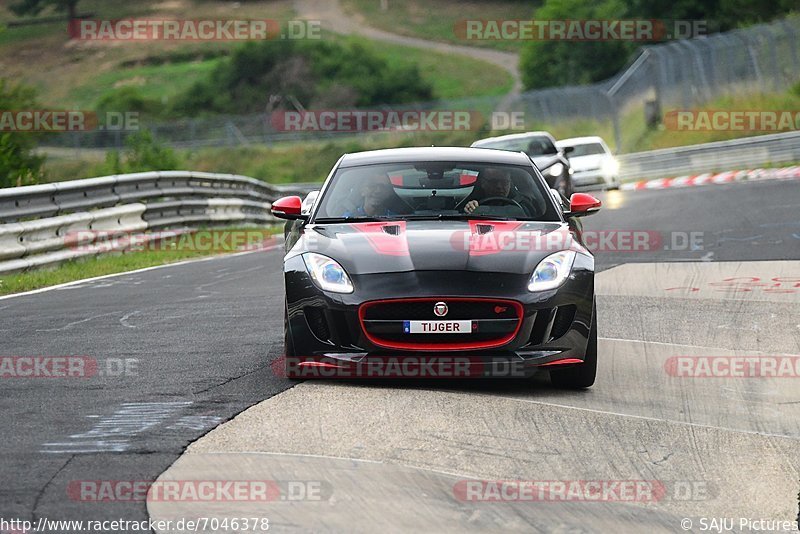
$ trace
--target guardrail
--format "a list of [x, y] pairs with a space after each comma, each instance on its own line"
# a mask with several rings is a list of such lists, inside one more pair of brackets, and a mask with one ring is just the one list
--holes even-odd
[[624, 181], [641, 179], [673, 177], [682, 175], [750, 168], [781, 163], [791, 163], [800, 161], [800, 131], [765, 135], [702, 144], [626, 154], [617, 157], [620, 164], [620, 179]]
[[[117, 236], [141, 235], [137, 242], [149, 241], [147, 230], [190, 229], [205, 226], [254, 223], [261, 224], [277, 222], [270, 213], [271, 202], [280, 197], [291, 194], [303, 195], [315, 187], [311, 184], [277, 186], [244, 176], [183, 171], [164, 171], [111, 176], [32, 186], [0, 189], [0, 275], [52, 265], [80, 257], [126, 249], [127, 239], [113, 239]], [[79, 244], [75, 242], [76, 234], [81, 236]]]

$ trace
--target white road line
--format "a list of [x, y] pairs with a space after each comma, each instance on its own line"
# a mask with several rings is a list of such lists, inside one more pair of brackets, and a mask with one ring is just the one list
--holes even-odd
[[63, 331], [68, 329], [73, 326], [91, 321], [99, 318], [117, 314], [121, 312], [118, 311], [117, 311], [92, 316], [83, 319], [70, 322], [63, 326], [62, 327], [46, 329], [37, 329], [36, 332], [50, 332]]
[[130, 313], [126, 315], [120, 319], [120, 323], [125, 327], [134, 329], [137, 328], [135, 325], [132, 325], [127, 322], [130, 317], [140, 314], [142, 312], [137, 310]]
[[[673, 347], [684, 347], [716, 350], [733, 352], [733, 350], [719, 347], [704, 346], [680, 343], [670, 343], [654, 341], [641, 340], [622, 338], [602, 337], [598, 337], [599, 340], [603, 340], [627, 342], [658, 345]], [[762, 352], [764, 351], [748, 350], [742, 352]]]
[[[463, 473], [458, 473], [403, 463], [398, 463], [358, 458], [304, 453], [295, 453], [267, 451], [260, 451], [238, 450], [192, 452], [191, 450], [185, 450], [178, 459], [190, 457], [207, 456], [217, 455], [220, 456], [228, 456], [234, 454], [279, 456], [286, 456], [332, 460], [340, 460], [379, 465], [391, 466], [424, 471], [432, 473], [439, 474], [466, 479], [475, 479], [475, 475], [470, 475]], [[174, 464], [164, 471], [162, 475], [173, 468]]]
[[737, 433], [767, 437], [774, 437], [800, 441], [800, 437], [795, 436], [736, 429], [722, 427], [681, 421], [629, 414], [585, 408], [567, 405], [526, 399], [511, 396], [493, 395], [473, 392], [465, 393], [462, 394], [474, 394], [487, 397], [508, 399], [514, 401], [558, 408], [563, 408], [591, 413], [635, 419], [653, 422], [664, 423], [669, 423], [711, 430], [723, 431]]

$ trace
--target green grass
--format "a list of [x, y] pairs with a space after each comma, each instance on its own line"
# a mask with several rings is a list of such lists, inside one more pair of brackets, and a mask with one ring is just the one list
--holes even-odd
[[[211, 69], [213, 61], [187, 62], [150, 66], [122, 67], [123, 63], [134, 62], [191, 48], [200, 51], [233, 49], [242, 43], [235, 42], [194, 43], [190, 45], [185, 42], [147, 42], [125, 43], [69, 42], [66, 20], [59, 22], [0, 28], [0, 52], [6, 62], [0, 76], [35, 87], [39, 92], [39, 99], [43, 106], [58, 109], [79, 104], [84, 109], [93, 104], [100, 95], [118, 85], [133, 84], [149, 95], [169, 98]], [[112, 19], [142, 17], [188, 19], [217, 18], [270, 18], [282, 21], [293, 19], [295, 14], [290, 0], [265, 0], [236, 3], [219, 0], [165, 2], [161, 0], [145, 0], [134, 2], [124, 2], [117, 0], [81, 0], [78, 7], [81, 14], [91, 13], [94, 19]], [[7, 8], [7, 2], [0, 6], [0, 27], [6, 22], [19, 19]], [[49, 7], [42, 12], [42, 16], [59, 15]]]
[[[0, 276], [0, 295], [12, 294], [89, 278], [167, 264], [189, 259], [212, 256], [237, 251], [232, 247], [224, 245], [214, 250], [192, 250], [186, 247], [164, 247], [168, 250], [156, 250], [134, 251], [122, 254], [94, 257], [70, 261], [50, 269], [45, 269]], [[223, 229], [227, 231], [246, 231], [248, 236], [258, 238], [262, 236], [266, 238], [282, 231], [282, 225], [266, 227], [235, 227]]]
[[7, 27], [0, 29], [0, 47], [10, 44], [23, 43], [40, 38], [44, 35], [62, 32], [66, 37], [67, 31], [66, 26], [66, 22], [62, 23], [50, 23], [38, 25]]
[[[777, 133], [769, 131], [750, 132], [744, 131], [711, 131], [707, 132], [693, 131], [672, 131], [661, 127], [654, 130], [646, 130], [636, 139], [631, 151], [656, 149], [727, 140], [736, 138]], [[702, 110], [745, 110], [790, 111], [795, 114], [800, 108], [800, 94], [788, 91], [783, 93], [751, 94], [719, 98], [696, 108]], [[664, 114], [671, 110], [663, 109]]]
[[[54, 35], [62, 35], [65, 41], [68, 36], [66, 16], [65, 12], [59, 12], [51, 8], [43, 10], [40, 16], [44, 17], [63, 16], [64, 22], [52, 22], [19, 26], [3, 26], [11, 20], [32, 20], [32, 17], [17, 17], [5, 6], [0, 6], [0, 32], [0, 47], [7, 44], [24, 43], [31, 40]], [[116, 2], [105, 0], [81, 0], [78, 6], [79, 14], [93, 13], [95, 18], [117, 19], [127, 17], [148, 15], [151, 11], [150, 6], [143, 2]]]
[[363, 17], [367, 25], [390, 32], [424, 39], [473, 46], [479, 46], [511, 51], [520, 51], [524, 41], [493, 41], [463, 40], [455, 35], [454, 26], [459, 20], [476, 20], [531, 19], [535, 9], [541, 5], [542, 1], [527, 2], [496, 0], [480, 1], [438, 0], [434, 2], [423, 0], [388, 0], [388, 11], [382, 11], [378, 0], [342, 0], [342, 7], [349, 14]]
[[215, 58], [202, 61], [197, 61], [119, 68], [100, 74], [88, 83], [74, 88], [69, 92], [65, 105], [71, 109], [95, 109], [95, 105], [98, 99], [108, 92], [110, 88], [117, 88], [125, 86], [135, 86], [142, 96], [149, 99], [156, 99], [166, 104], [178, 95], [189, 89], [196, 81], [208, 75], [223, 58]]
[[[382, 148], [412, 146], [467, 146], [477, 139], [511, 132], [482, 130], [440, 133], [429, 132], [423, 133], [398, 132], [357, 135], [344, 135], [325, 141], [286, 142], [268, 146], [263, 145], [232, 148], [210, 148], [178, 151], [182, 168], [200, 171], [242, 174], [273, 183], [311, 182], [323, 180], [335, 162], [343, 153]], [[639, 109], [628, 113], [620, 119], [624, 153], [695, 144], [769, 133], [773, 132], [676, 132], [661, 128], [649, 129], [645, 126], [643, 110]], [[705, 105], [703, 109], [733, 109], [800, 110], [800, 95], [788, 91], [780, 94], [748, 95], [719, 99]], [[613, 151], [618, 151], [611, 121], [597, 121], [582, 119], [557, 123], [532, 122], [526, 125], [528, 130], [547, 130], [559, 139], [589, 135], [598, 135], [604, 138]], [[46, 179], [56, 181], [104, 175], [102, 152], [79, 159], [69, 158], [49, 158], [45, 163]]]
[[504, 69], [490, 63], [455, 54], [444, 54], [417, 48], [382, 43], [378, 47], [373, 46], [373, 50], [388, 61], [395, 64], [412, 63], [418, 66], [424, 79], [432, 83], [435, 97], [441, 99], [505, 95], [511, 90], [513, 83], [511, 75]]
[[[620, 118], [620, 127], [622, 142], [621, 151], [616, 145], [612, 120], [600, 121], [585, 119], [552, 123], [534, 121], [525, 125], [527, 130], [547, 130], [558, 139], [573, 137], [596, 135], [602, 137], [613, 151], [628, 153], [721, 141], [738, 138], [777, 133], [772, 131], [682, 131], [668, 130], [662, 125], [655, 128], [648, 128], [645, 123], [644, 111], [640, 108], [629, 112]], [[706, 110], [751, 110], [788, 111], [795, 112], [800, 109], [800, 94], [789, 91], [782, 93], [757, 93], [722, 97], [691, 109]], [[516, 132], [507, 131], [491, 132], [492, 136]], [[664, 108], [661, 114], [666, 114], [675, 108]]]

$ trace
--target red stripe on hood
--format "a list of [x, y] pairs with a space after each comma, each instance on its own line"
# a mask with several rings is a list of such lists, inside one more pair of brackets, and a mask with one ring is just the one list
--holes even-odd
[[[406, 234], [406, 221], [399, 221], [375, 222], [356, 223], [350, 224], [354, 229], [363, 233], [374, 251], [379, 254], [394, 256], [409, 256], [409, 249]], [[398, 226], [397, 235], [385, 232], [384, 228], [390, 226]]]

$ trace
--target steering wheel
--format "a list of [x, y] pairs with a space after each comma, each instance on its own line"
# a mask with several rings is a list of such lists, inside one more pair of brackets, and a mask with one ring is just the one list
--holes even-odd
[[488, 197], [479, 201], [479, 205], [491, 205], [495, 204], [500, 203], [500, 205], [504, 204], [513, 205], [519, 208], [524, 212], [525, 211], [519, 202], [507, 197], [497, 196], [492, 197]]

